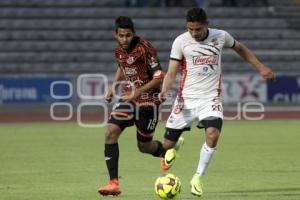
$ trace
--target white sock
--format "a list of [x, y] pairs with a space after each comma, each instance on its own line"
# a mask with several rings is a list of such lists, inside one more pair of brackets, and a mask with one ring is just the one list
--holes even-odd
[[196, 172], [199, 176], [203, 176], [204, 175], [207, 168], [213, 157], [215, 150], [216, 152], [215, 148], [211, 148], [205, 143], [204, 143], [201, 149], [200, 153], [200, 157], [197, 169], [197, 172]]

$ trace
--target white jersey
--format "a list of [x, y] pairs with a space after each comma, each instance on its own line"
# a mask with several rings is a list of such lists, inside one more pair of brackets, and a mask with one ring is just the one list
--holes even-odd
[[224, 30], [211, 29], [209, 28], [208, 36], [202, 41], [197, 41], [191, 36], [189, 32], [186, 32], [178, 36], [174, 41], [172, 47], [170, 58], [181, 61], [181, 81], [178, 93], [178, 98], [188, 99], [192, 100], [201, 99], [209, 99], [221, 96], [221, 59], [222, 49], [225, 47], [234, 47], [234, 38]]

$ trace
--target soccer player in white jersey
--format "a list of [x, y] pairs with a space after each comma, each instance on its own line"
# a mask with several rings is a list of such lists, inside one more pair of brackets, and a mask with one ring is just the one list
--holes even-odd
[[215, 152], [219, 136], [221, 132], [223, 115], [223, 111], [221, 97], [221, 56], [223, 48], [231, 48], [235, 51], [248, 62], [253, 65], [264, 79], [272, 81], [275, 77], [272, 70], [259, 61], [255, 55], [243, 44], [233, 38], [230, 34], [223, 30], [208, 28], [208, 20], [205, 11], [201, 8], [193, 8], [188, 10], [186, 18], [188, 31], [178, 36], [173, 42], [168, 69], [159, 98], [164, 101], [167, 92], [175, 81], [177, 71], [181, 70], [181, 81], [176, 99], [171, 113], [166, 124], [166, 129], [163, 147], [169, 149], [162, 160], [162, 166], [163, 170], [167, 170], [173, 163], [177, 152], [176, 147], [178, 143], [182, 143], [182, 137], [180, 137], [183, 131], [189, 130], [193, 120], [197, 119], [199, 123], [197, 127], [205, 129], [206, 139], [200, 151], [200, 158], [196, 172], [191, 181], [191, 193], [200, 197], [203, 193], [203, 187], [202, 178]]

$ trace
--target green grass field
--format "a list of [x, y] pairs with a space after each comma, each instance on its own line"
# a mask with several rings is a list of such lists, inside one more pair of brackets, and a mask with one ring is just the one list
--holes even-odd
[[[92, 129], [82, 128], [74, 123], [34, 123], [30, 124], [0, 124], [0, 200], [81, 200], [104, 199], [97, 194], [98, 187], [106, 183], [108, 179], [103, 153], [103, 129]], [[225, 121], [223, 131], [215, 157], [207, 172], [204, 181], [204, 195], [201, 199], [212, 200], [300, 200], [300, 121], [281, 121]], [[161, 173], [158, 159], [148, 155], [139, 153], [136, 146], [135, 133], [135, 128], [127, 128], [120, 139], [120, 182], [123, 193], [117, 199], [132, 200], [160, 199], [155, 196], [153, 189], [154, 181]], [[170, 171], [179, 176], [182, 182], [182, 191], [177, 199], [200, 199], [191, 195], [189, 189], [189, 182], [196, 169], [200, 147], [203, 142], [203, 131], [193, 127], [192, 131], [184, 133], [185, 143], [174, 166]], [[164, 130], [164, 122], [158, 125], [156, 138], [161, 140]], [[104, 197], [109, 200], [114, 197]]]

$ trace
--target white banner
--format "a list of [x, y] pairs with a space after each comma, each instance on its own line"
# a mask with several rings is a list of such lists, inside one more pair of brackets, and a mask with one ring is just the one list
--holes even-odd
[[224, 75], [223, 77], [222, 88], [222, 94], [223, 102], [226, 103], [247, 102], [252, 101], [266, 102], [267, 100], [267, 87], [266, 82], [263, 78], [258, 75], [246, 75], [233, 74], [229, 75]]
[[[224, 75], [222, 78], [222, 97], [224, 103], [228, 103], [247, 102], [251, 101], [266, 102], [267, 100], [267, 88], [266, 81], [258, 75], [248, 75], [233, 74], [229, 75]], [[77, 79], [77, 93], [81, 101], [92, 101], [97, 100], [97, 102], [103, 102], [106, 91], [111, 88], [114, 75], [94, 74], [81, 74]], [[180, 77], [177, 77], [176, 83], [174, 83], [169, 93], [168, 99], [166, 103], [170, 104], [175, 99], [178, 88]], [[117, 101], [115, 98], [113, 102]]]

